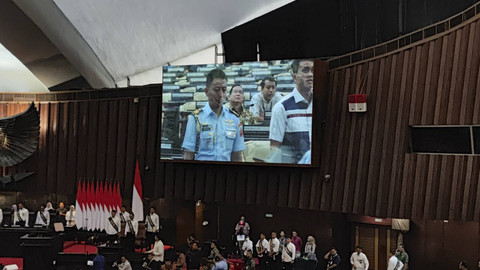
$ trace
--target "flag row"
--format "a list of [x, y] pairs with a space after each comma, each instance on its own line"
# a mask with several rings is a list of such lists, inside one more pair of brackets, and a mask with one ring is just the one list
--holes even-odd
[[91, 231], [97, 230], [101, 231], [105, 230], [105, 224], [112, 210], [116, 210], [119, 214], [122, 203], [122, 197], [120, 191], [120, 187], [118, 182], [84, 181], [79, 181], [78, 184], [76, 199], [76, 211], [75, 220], [77, 228], [82, 228]]

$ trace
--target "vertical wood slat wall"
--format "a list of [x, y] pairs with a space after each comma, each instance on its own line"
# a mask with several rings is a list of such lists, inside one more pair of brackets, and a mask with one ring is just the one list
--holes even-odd
[[[36, 172], [31, 180], [17, 183], [18, 199], [40, 200], [74, 200], [78, 179], [120, 181], [123, 195], [128, 205], [131, 199], [135, 160], [139, 160], [143, 179], [145, 197], [187, 200], [222, 201], [359, 214], [373, 216], [430, 219], [480, 220], [480, 156], [432, 155], [408, 154], [409, 125], [437, 125], [480, 124], [480, 26], [478, 18], [442, 35], [387, 55], [350, 66], [331, 70], [329, 76], [328, 103], [321, 149], [321, 166], [317, 168], [297, 168], [191, 164], [161, 162], [159, 157], [161, 96], [143, 96], [135, 104], [132, 98], [100, 99], [87, 101], [43, 102], [37, 103], [41, 120], [41, 132], [39, 150], [29, 159], [15, 167], [4, 169], [5, 175], [27, 170]], [[368, 95], [368, 113], [348, 113], [347, 96], [361, 90]], [[26, 109], [29, 104], [3, 101], [0, 105], [0, 116], [12, 115]], [[324, 182], [325, 174], [331, 175], [330, 181]], [[365, 87], [360, 89], [361, 81], [366, 78]]]

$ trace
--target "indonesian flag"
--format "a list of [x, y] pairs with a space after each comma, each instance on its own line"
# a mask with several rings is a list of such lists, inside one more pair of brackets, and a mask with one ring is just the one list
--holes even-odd
[[121, 210], [122, 200], [120, 190], [119, 182], [116, 182], [115, 195], [115, 208], [118, 214]]
[[132, 204], [132, 212], [134, 215], [136, 220], [138, 220], [142, 221], [144, 218], [143, 203], [142, 186], [139, 168], [139, 164], [137, 160], [136, 165], [134, 183], [133, 187]]
[[82, 210], [83, 206], [82, 207], [83, 199], [82, 201], [83, 196], [83, 192], [82, 188], [81, 181], [79, 181], [77, 190], [75, 206], [75, 221], [77, 229], [81, 229], [83, 226], [83, 221], [84, 217], [83, 216], [84, 211]]
[[94, 228], [95, 230], [99, 230], [100, 228], [100, 220], [101, 218], [99, 208], [99, 202], [100, 198], [99, 189], [99, 181], [97, 181], [95, 192], [94, 209], [93, 213], [94, 219]]
[[103, 184], [104, 183], [100, 182], [99, 187], [99, 191], [97, 191], [99, 195], [99, 200], [97, 201], [99, 210], [98, 216], [99, 214], [99, 230], [102, 231], [105, 229], [105, 221], [109, 215], [105, 216], [105, 211], [104, 198], [105, 196], [104, 191]]

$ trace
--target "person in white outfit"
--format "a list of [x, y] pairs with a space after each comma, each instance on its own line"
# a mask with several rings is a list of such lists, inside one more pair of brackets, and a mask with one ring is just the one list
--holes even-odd
[[253, 252], [253, 243], [250, 239], [248, 235], [247, 237], [246, 235], [245, 240], [242, 246], [243, 255], [246, 257], [247, 257], [247, 251], [249, 250]]
[[152, 253], [153, 254], [153, 258], [155, 261], [163, 263], [164, 261], [164, 246], [163, 242], [159, 239], [158, 235], [155, 235], [154, 237], [155, 241], [153, 249], [152, 249], [146, 252], [148, 253]]
[[388, 266], [387, 270], [402, 270], [404, 265], [403, 264], [399, 259], [395, 256], [394, 255], [395, 252], [391, 251], [390, 253], [389, 251], [389, 257]]
[[44, 205], [42, 205], [41, 204], [40, 209], [37, 213], [35, 224], [37, 226], [42, 226], [46, 227], [49, 226], [50, 222], [50, 213], [46, 210]]
[[368, 270], [369, 266], [369, 262], [366, 255], [362, 252], [363, 250], [361, 246], [357, 245], [356, 248], [356, 252], [354, 252], [351, 256], [350, 261], [352, 265], [352, 270]]
[[22, 203], [18, 203], [18, 210], [13, 213], [14, 215], [14, 225], [18, 225], [24, 227], [28, 227], [29, 223], [29, 213], [28, 209], [24, 208], [23, 204]]
[[286, 246], [283, 248], [282, 253], [282, 260], [284, 269], [289, 270], [293, 269], [293, 265], [296, 257], [296, 250], [295, 245], [291, 242], [291, 238], [287, 236], [286, 241]]

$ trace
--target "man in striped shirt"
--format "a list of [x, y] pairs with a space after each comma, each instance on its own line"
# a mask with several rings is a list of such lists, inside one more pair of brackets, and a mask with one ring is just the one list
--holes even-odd
[[292, 76], [296, 86], [291, 93], [285, 96], [273, 107], [270, 128], [270, 143], [272, 150], [280, 148], [282, 159], [275, 162], [288, 163], [298, 163], [302, 158], [311, 148], [312, 122], [313, 76], [313, 60], [295, 60], [292, 64]]

